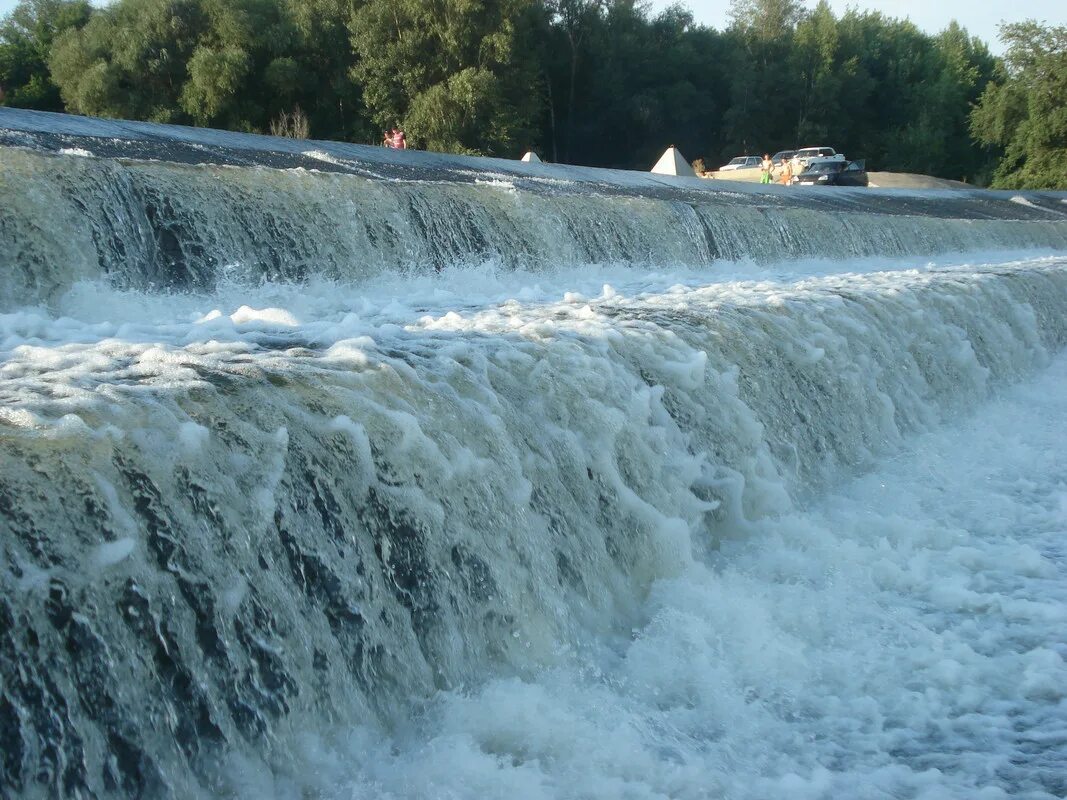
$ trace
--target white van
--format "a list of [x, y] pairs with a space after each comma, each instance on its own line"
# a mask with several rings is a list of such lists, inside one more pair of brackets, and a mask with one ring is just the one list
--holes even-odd
[[845, 161], [844, 154], [836, 153], [833, 148], [825, 146], [816, 146], [814, 147], [807, 147], [799, 149], [793, 157], [791, 162], [794, 174], [799, 174], [799, 172], [806, 168], [811, 161], [818, 159], [829, 159], [837, 161]]
[[718, 171], [731, 171], [741, 169], [757, 168], [761, 166], [762, 158], [758, 156], [744, 156], [734, 158], [727, 164], [720, 167]]

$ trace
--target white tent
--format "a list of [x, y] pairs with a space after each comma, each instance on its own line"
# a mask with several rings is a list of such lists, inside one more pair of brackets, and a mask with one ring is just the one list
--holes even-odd
[[675, 146], [671, 145], [664, 153], [650, 171], [659, 174], [682, 176], [695, 176], [695, 173], [689, 164]]
[[524, 162], [537, 163], [542, 163], [540, 158], [532, 151], [528, 151], [520, 160]]

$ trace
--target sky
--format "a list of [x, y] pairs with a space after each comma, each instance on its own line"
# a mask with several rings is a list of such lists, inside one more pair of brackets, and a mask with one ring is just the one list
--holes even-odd
[[[919, 28], [929, 33], [935, 33], [945, 28], [952, 19], [956, 19], [971, 34], [987, 42], [994, 53], [1000, 54], [1004, 51], [997, 39], [997, 27], [1000, 22], [1017, 22], [1026, 19], [1035, 19], [1055, 25], [1067, 25], [1067, 3], [1062, 0], [1017, 0], [1013, 2], [977, 0], [828, 0], [836, 16], [841, 16], [849, 7], [880, 12], [891, 17], [911, 19]], [[681, 0], [681, 4], [691, 9], [697, 22], [723, 29], [728, 23], [729, 0]], [[657, 12], [671, 4], [671, 0], [648, 0], [652, 9]], [[806, 0], [805, 7], [814, 7], [815, 0]]]
[[[909, 18], [924, 31], [935, 33], [944, 28], [950, 20], [956, 19], [972, 34], [986, 41], [994, 53], [1000, 54], [1003, 50], [997, 40], [997, 24], [1002, 21], [1013, 22], [1031, 18], [1057, 25], [1067, 25], [1067, 3], [1062, 0], [1017, 0], [1013, 2], [977, 0], [828, 0], [839, 17], [850, 6], [865, 10], [876, 10], [893, 17]], [[681, 0], [681, 4], [692, 9], [696, 21], [718, 28], [726, 27], [729, 0]], [[15, 7], [17, 0], [0, 0], [0, 16], [7, 14]], [[651, 9], [656, 12], [671, 4], [671, 0], [648, 0]], [[806, 0], [806, 5], [813, 6], [815, 0]]]

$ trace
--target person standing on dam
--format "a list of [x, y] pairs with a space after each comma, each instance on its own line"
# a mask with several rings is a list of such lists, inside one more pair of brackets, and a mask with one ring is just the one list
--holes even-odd
[[774, 165], [770, 157], [770, 155], [765, 153], [761, 165], [761, 184], [770, 184]]
[[783, 185], [788, 185], [792, 182], [793, 172], [792, 165], [790, 161], [783, 157], [781, 161], [781, 166], [782, 170], [779, 177], [778, 182]]
[[383, 138], [383, 146], [394, 149], [407, 149], [406, 136], [403, 130], [398, 125], [385, 132]]

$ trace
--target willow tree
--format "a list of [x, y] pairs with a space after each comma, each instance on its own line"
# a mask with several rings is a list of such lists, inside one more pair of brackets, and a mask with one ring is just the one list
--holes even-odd
[[984, 144], [1003, 148], [1003, 156], [995, 171], [993, 185], [1002, 188], [1067, 189], [1067, 27], [1042, 25], [1029, 21], [1001, 26], [1001, 38], [1007, 46], [1002, 67], [995, 81], [988, 84], [971, 115], [971, 129], [976, 139]]
[[63, 106], [59, 90], [52, 80], [47, 61], [53, 42], [66, 31], [79, 29], [87, 23], [91, 15], [91, 6], [87, 0], [21, 0], [8, 17], [0, 21], [0, 104], [43, 110], [61, 111]]
[[197, 0], [121, 0], [115, 4], [97, 11], [83, 28], [66, 32], [55, 41], [49, 59], [51, 72], [68, 110], [91, 115], [167, 122], [186, 121], [179, 102], [187, 76], [187, 65], [207, 21]]
[[297, 31], [285, 9], [277, 0], [201, 0], [205, 23], [187, 65], [187, 78], [182, 89], [180, 101], [183, 110], [199, 124], [245, 130], [265, 130], [271, 117], [295, 101], [298, 67], [291, 57], [297, 37]]
[[350, 21], [351, 43], [359, 58], [352, 73], [361, 85], [365, 103], [380, 126], [387, 127], [401, 121], [411, 141], [430, 149], [450, 152], [513, 155], [528, 142], [541, 105], [541, 95], [536, 90], [538, 68], [528, 38], [540, 4], [535, 0], [368, 0], [358, 5]]

